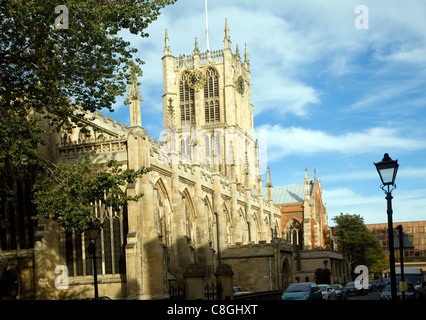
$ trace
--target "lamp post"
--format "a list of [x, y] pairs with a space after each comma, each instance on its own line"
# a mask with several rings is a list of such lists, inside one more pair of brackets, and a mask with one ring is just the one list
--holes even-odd
[[94, 291], [95, 295], [94, 299], [96, 300], [99, 298], [98, 293], [97, 271], [96, 260], [96, 241], [100, 230], [100, 226], [98, 225], [94, 225], [96, 224], [92, 221], [89, 225], [85, 232], [87, 235], [90, 241], [88, 249], [89, 254], [91, 255], [93, 260], [94, 284]]
[[[405, 281], [404, 269], [403, 258], [403, 248], [404, 250], [403, 241], [403, 232], [402, 234], [403, 229], [402, 225], [399, 225], [395, 228], [398, 229], [399, 239], [400, 258], [400, 273], [401, 275], [400, 282], [404, 283]], [[407, 290], [402, 290], [400, 289], [402, 296], [401, 295], [402, 300], [405, 300], [405, 291]]]
[[381, 189], [385, 192], [386, 196], [387, 204], [388, 226], [389, 257], [390, 267], [391, 295], [393, 301], [397, 300], [395, 266], [393, 230], [392, 213], [393, 215], [392, 206], [392, 197], [391, 192], [396, 189], [395, 180], [397, 172], [399, 166], [397, 160], [392, 160], [386, 152], [382, 160], [383, 161], [373, 164], [375, 165], [379, 175], [382, 182]]

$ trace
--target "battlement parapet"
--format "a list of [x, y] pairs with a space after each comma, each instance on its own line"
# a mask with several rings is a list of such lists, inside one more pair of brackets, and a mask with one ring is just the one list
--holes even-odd
[[[214, 51], [208, 51], [204, 53], [199, 54], [200, 60], [200, 64], [201, 66], [205, 65], [209, 63], [215, 64], [218, 63], [223, 63], [224, 59], [224, 54], [223, 50], [216, 50]], [[192, 55], [179, 55], [179, 56], [175, 58], [175, 70], [179, 70], [178, 69], [183, 67], [192, 68], [194, 67], [194, 54], [190, 54]]]
[[58, 153], [58, 157], [62, 158], [65, 157], [76, 157], [88, 154], [96, 154], [112, 152], [123, 152], [127, 150], [127, 139], [119, 138], [121, 139], [113, 139], [105, 141], [88, 142], [78, 143], [72, 143], [60, 146], [59, 145], [57, 149]]

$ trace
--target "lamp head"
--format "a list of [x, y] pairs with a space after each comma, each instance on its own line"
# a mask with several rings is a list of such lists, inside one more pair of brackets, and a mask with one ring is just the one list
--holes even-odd
[[388, 153], [385, 153], [383, 158], [381, 162], [375, 163], [373, 164], [375, 165], [378, 172], [383, 185], [385, 186], [389, 185], [393, 185], [395, 184], [395, 180], [399, 165], [397, 160], [393, 160], [389, 157]]
[[87, 235], [91, 243], [95, 243], [98, 236], [100, 230], [100, 226], [92, 221], [91, 221], [88, 228], [87, 228], [85, 232]]

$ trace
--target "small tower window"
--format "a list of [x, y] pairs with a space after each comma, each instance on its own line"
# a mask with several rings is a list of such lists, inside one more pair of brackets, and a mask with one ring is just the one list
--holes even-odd
[[212, 69], [208, 69], [206, 72], [206, 81], [204, 85], [204, 98], [206, 99], [211, 98], [215, 98], [219, 97], [219, 84], [218, 75], [216, 71]]
[[205, 111], [205, 123], [220, 122], [220, 112], [219, 99], [218, 101], [219, 95], [219, 79], [218, 75], [216, 71], [210, 68], [206, 72], [206, 81], [204, 87]]
[[179, 93], [180, 97], [179, 98], [181, 103], [180, 107], [181, 111], [181, 122], [182, 126], [188, 126], [191, 122], [195, 122], [195, 118], [194, 95], [194, 89], [190, 88], [188, 84], [188, 79], [189, 75], [188, 73], [184, 73], [181, 78], [179, 85]]

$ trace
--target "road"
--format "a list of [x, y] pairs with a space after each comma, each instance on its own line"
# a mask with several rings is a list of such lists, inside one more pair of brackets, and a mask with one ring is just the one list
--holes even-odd
[[348, 296], [348, 300], [380, 300], [381, 291], [377, 291], [375, 292], [369, 292], [367, 295], [353, 296], [354, 295]]

